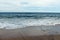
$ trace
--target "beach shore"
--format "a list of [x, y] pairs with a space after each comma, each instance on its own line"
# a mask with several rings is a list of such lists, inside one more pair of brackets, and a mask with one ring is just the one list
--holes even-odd
[[[38, 27], [34, 26], [33, 27], [31, 26], [29, 27], [22, 28], [12, 29], [0, 29], [0, 40], [60, 40], [60, 33], [48, 30], [43, 30], [39, 28], [41, 27], [37, 26]], [[50, 35], [50, 32], [54, 32], [52, 33]]]

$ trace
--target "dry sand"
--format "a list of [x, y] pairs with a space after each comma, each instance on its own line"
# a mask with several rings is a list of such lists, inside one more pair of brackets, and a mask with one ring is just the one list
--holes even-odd
[[30, 26], [32, 27], [21, 28], [15, 29], [9, 29], [11, 30], [5, 29], [0, 29], [0, 40], [60, 40], [60, 34], [57, 34], [57, 33], [53, 35], [54, 34], [49, 34], [49, 30], [41, 30], [39, 26], [37, 27], [33, 26], [35, 27]]

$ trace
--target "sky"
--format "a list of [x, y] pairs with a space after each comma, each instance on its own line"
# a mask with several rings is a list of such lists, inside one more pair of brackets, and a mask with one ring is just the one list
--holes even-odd
[[60, 12], [60, 0], [0, 0], [0, 12]]

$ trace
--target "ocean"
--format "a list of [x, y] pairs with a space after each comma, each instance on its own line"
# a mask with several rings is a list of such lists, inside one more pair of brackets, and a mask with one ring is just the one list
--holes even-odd
[[[37, 26], [35, 27], [40, 26], [41, 27], [42, 25], [42, 29], [46, 29], [45, 30], [47, 29], [54, 30], [52, 29], [57, 30], [59, 31], [60, 27], [59, 28], [60, 20], [60, 13], [28, 13], [30, 12], [26, 13], [24, 13], [20, 12], [22, 13], [16, 12], [1, 12], [0, 15], [0, 27], [1, 29], [5, 28], [6, 29], [12, 29], [21, 28], [33, 26]], [[55, 25], [59, 25], [58, 27]], [[45, 26], [45, 27], [44, 28], [44, 26]]]

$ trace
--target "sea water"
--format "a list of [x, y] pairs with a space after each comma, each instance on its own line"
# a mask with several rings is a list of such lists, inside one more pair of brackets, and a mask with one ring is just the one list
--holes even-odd
[[[5, 13], [7, 12], [3, 12], [1, 13], [0, 14], [0, 28], [11, 29], [21, 28], [33, 26], [37, 26], [35, 27], [44, 25], [47, 26], [42, 28], [45, 29], [49, 29], [54, 27], [48, 27], [50, 28], [46, 27], [52, 25], [54, 26], [58, 24], [60, 24], [60, 13], [25, 13], [13, 12], [8, 13], [10, 12]], [[55, 29], [58, 28], [60, 28], [60, 27], [55, 27]]]

